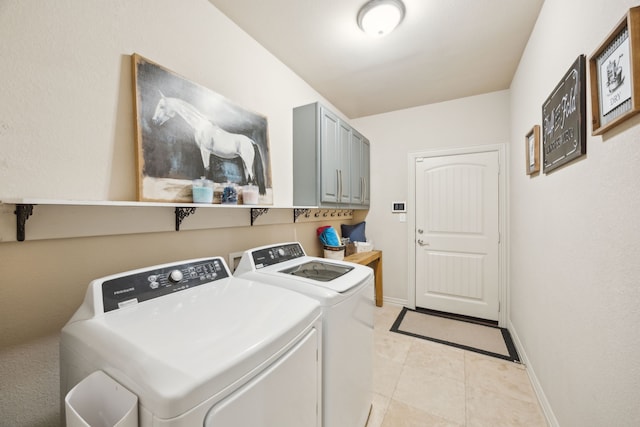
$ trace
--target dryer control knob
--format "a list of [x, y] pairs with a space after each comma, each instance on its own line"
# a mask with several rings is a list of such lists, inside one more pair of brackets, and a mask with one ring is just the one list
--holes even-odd
[[285, 254], [285, 250], [283, 248], [279, 248], [278, 250], [278, 254], [281, 256], [284, 256]]
[[181, 271], [179, 270], [173, 270], [169, 273], [168, 277], [169, 281], [173, 283], [177, 283], [181, 281], [183, 279], [183, 275]]

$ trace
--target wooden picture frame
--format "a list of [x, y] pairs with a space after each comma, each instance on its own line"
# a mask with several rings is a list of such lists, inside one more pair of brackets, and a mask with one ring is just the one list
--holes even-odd
[[542, 105], [542, 160], [544, 173], [548, 173], [586, 154], [586, 140], [586, 60], [584, 55], [580, 54]]
[[589, 58], [592, 117], [592, 135], [600, 135], [640, 112], [640, 6], [629, 9], [628, 12]]
[[526, 165], [526, 171], [527, 175], [537, 174], [540, 170], [540, 125], [534, 125], [530, 132], [527, 133], [525, 137]]
[[238, 106], [218, 93], [191, 81], [135, 53], [132, 57], [136, 135], [137, 192], [139, 201], [183, 203], [193, 202], [192, 191], [193, 181], [205, 177], [214, 183], [214, 204], [222, 203], [223, 192], [233, 193], [235, 202], [244, 204], [243, 191], [259, 192], [257, 205], [273, 205], [273, 195], [267, 118]]

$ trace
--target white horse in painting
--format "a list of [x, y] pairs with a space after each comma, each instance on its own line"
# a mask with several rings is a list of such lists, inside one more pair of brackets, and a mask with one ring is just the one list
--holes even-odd
[[176, 98], [166, 97], [160, 92], [161, 98], [156, 107], [152, 120], [154, 124], [160, 126], [177, 114], [193, 129], [195, 140], [200, 149], [205, 170], [209, 170], [211, 153], [226, 160], [239, 157], [243, 160], [245, 176], [247, 183], [256, 181], [261, 195], [266, 194], [264, 171], [262, 160], [258, 145], [251, 139], [245, 135], [229, 133], [213, 123], [193, 106], [183, 100]]

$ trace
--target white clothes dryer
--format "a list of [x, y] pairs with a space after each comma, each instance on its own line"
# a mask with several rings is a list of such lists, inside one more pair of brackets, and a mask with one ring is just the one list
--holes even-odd
[[105, 277], [91, 282], [82, 305], [61, 332], [60, 363], [61, 400], [75, 385], [92, 372], [100, 370], [138, 396], [139, 426], [170, 427], [186, 426], [225, 427], [254, 426], [269, 427], [321, 426], [321, 308], [317, 301], [294, 292], [233, 277], [222, 258], [213, 257], [160, 265]]
[[368, 267], [351, 263], [308, 256], [297, 241], [255, 248], [244, 252], [234, 275], [240, 277], [291, 290], [315, 299], [321, 304], [323, 321], [323, 426], [328, 427], [362, 427], [366, 424], [372, 404], [374, 290], [373, 270]]

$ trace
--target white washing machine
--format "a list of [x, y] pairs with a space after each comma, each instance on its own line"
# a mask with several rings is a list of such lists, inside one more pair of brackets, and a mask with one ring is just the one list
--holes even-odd
[[284, 427], [321, 426], [321, 343], [322, 331], [321, 308], [317, 301], [294, 292], [233, 277], [223, 259], [214, 257], [161, 265], [105, 277], [91, 282], [82, 305], [62, 330], [60, 348], [61, 380], [61, 400], [79, 382], [94, 371], [101, 370], [137, 396], [140, 426]]
[[366, 424], [372, 404], [374, 285], [373, 270], [368, 267], [351, 263], [308, 256], [297, 241], [250, 249], [243, 254], [234, 275], [295, 291], [315, 299], [322, 305], [323, 323], [323, 426], [328, 427], [362, 427]]

